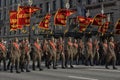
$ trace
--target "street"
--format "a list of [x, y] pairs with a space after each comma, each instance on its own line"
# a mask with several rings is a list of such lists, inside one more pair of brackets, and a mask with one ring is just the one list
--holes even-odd
[[58, 69], [51, 69], [53, 68], [49, 69], [43, 68], [45, 70], [41, 71], [37, 70], [36, 71], [32, 71], [28, 73], [27, 72], [23, 72], [19, 74], [15, 73], [15, 70], [14, 73], [10, 73], [9, 71], [5, 72], [4, 71], [0, 71], [0, 80], [119, 80], [120, 78], [120, 66], [117, 66], [118, 70], [113, 70], [111, 65], [110, 68], [111, 69], [105, 69], [104, 66], [90, 66], [78, 65], [76, 66], [75, 64], [73, 69], [67, 68], [69, 69], [61, 69], [60, 65], [59, 67], [58, 65]]

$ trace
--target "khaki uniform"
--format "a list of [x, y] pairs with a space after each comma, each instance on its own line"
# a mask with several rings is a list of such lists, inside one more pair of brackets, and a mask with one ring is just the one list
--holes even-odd
[[1, 66], [1, 62], [3, 59], [4, 71], [6, 71], [6, 60], [7, 50], [4, 44], [2, 43], [0, 43], [0, 68]]
[[30, 57], [31, 47], [28, 41], [27, 43], [26, 41], [25, 46], [25, 57], [26, 67], [26, 71], [29, 72], [30, 70], [29, 69]]
[[20, 67], [22, 72], [24, 72], [24, 69], [23, 71], [25, 64], [25, 42], [23, 40], [20, 44], [21, 55], [20, 58]]
[[56, 61], [57, 59], [56, 58], [57, 54], [56, 56], [56, 51], [57, 51], [55, 43], [52, 41], [50, 41], [49, 44], [50, 48], [50, 52], [52, 56], [53, 60], [53, 69], [56, 69]]
[[73, 68], [73, 55], [74, 57], [73, 50], [73, 43], [69, 41], [68, 40], [67, 47], [67, 54], [65, 66], [67, 67], [67, 63], [70, 58], [70, 67]]
[[50, 66], [50, 63], [52, 59], [52, 56], [50, 52], [50, 48], [47, 41], [46, 40], [43, 44], [43, 51], [45, 59], [45, 65], [49, 70]]
[[92, 42], [87, 42], [86, 46], [86, 50], [85, 61], [87, 66], [88, 64], [88, 59], [90, 59], [90, 64], [93, 65], [93, 56], [94, 58], [93, 53], [93, 47]]
[[73, 56], [75, 59], [77, 63], [77, 59], [79, 55], [78, 52], [78, 45], [75, 41], [73, 44]]
[[79, 59], [81, 58], [83, 64], [84, 62], [84, 45], [82, 41], [80, 43], [79, 41], [78, 47], [78, 51], [77, 62], [75, 63], [79, 64]]
[[109, 42], [108, 45], [108, 51], [106, 59], [106, 68], [108, 68], [108, 65], [111, 60], [112, 60], [113, 65], [113, 69], [117, 69], [115, 68], [116, 62], [116, 58], [115, 51], [114, 50], [115, 46], [113, 42]]
[[65, 68], [65, 60], [64, 47], [64, 42], [62, 41], [58, 41], [57, 45], [58, 49], [57, 48], [58, 52], [58, 56], [60, 56], [62, 61], [61, 66], [63, 68]]
[[11, 55], [10, 53], [11, 59], [11, 72], [13, 72], [13, 68], [15, 64], [16, 70], [16, 72], [19, 73], [19, 65], [20, 59], [21, 53], [20, 55], [20, 50], [19, 46], [17, 42], [13, 42], [11, 46]]
[[94, 63], [97, 64], [99, 63], [99, 51], [98, 53], [99, 49], [98, 41], [94, 41], [93, 46], [93, 53], [94, 59]]
[[36, 42], [34, 42], [33, 47], [34, 51], [33, 54], [32, 58], [33, 56], [33, 70], [35, 70], [35, 61], [37, 60], [38, 61], [38, 65], [40, 72], [42, 70], [41, 65], [42, 52], [41, 48], [40, 43]]

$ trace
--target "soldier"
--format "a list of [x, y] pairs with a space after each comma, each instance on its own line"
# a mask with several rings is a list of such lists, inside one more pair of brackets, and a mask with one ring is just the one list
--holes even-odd
[[77, 60], [77, 64], [79, 64], [79, 60], [81, 57], [82, 61], [83, 64], [84, 60], [84, 44], [82, 40], [83, 39], [80, 39], [78, 45], [78, 53]]
[[57, 42], [58, 52], [58, 56], [60, 56], [62, 60], [62, 62], [61, 66], [64, 70], [65, 66], [65, 60], [64, 47], [64, 40], [63, 42], [62, 37], [60, 37], [58, 43]]
[[41, 68], [41, 64], [42, 52], [41, 46], [38, 38], [37, 38], [33, 45], [33, 48], [34, 52], [32, 58], [33, 56], [32, 60], [33, 58], [33, 70], [35, 70], [35, 62], [37, 59], [38, 63], [38, 66], [40, 71], [44, 70]]
[[48, 43], [49, 42], [45, 39], [43, 43], [43, 51], [45, 59], [45, 65], [49, 70], [50, 68], [50, 63], [52, 59], [50, 58], [52, 58], [50, 53], [49, 50], [50, 52], [49, 48], [50, 50]]
[[106, 59], [106, 66], [105, 64], [106, 69], [109, 69], [108, 65], [111, 60], [112, 60], [113, 65], [113, 69], [118, 69], [115, 67], [116, 63], [116, 57], [114, 49], [115, 48], [114, 41], [113, 37], [111, 37], [109, 42], [108, 45], [108, 51]]
[[30, 58], [31, 46], [27, 37], [25, 40], [25, 56], [26, 68], [26, 72], [30, 72], [29, 68]]
[[7, 50], [3, 42], [3, 38], [0, 42], [0, 68], [1, 66], [1, 61], [3, 60], [4, 67], [4, 71], [6, 71], [6, 60]]
[[93, 43], [93, 53], [95, 65], [96, 64], [100, 63], [99, 62], [99, 42], [96, 38]]
[[23, 39], [20, 43], [21, 56], [20, 57], [20, 64], [21, 72], [24, 72], [25, 60], [25, 39]]
[[53, 69], [57, 69], [56, 66], [56, 46], [54, 40], [53, 36], [49, 43], [50, 47], [50, 53], [52, 54], [53, 62]]
[[73, 44], [71, 38], [69, 37], [67, 44], [67, 55], [65, 65], [67, 68], [67, 63], [70, 58], [70, 67], [73, 68]]
[[73, 57], [75, 57], [76, 62], [79, 61], [77, 60], [79, 55], [78, 54], [78, 44], [76, 39], [74, 39], [73, 48]]
[[12, 74], [13, 70], [14, 65], [15, 66], [16, 72], [16, 73], [20, 73], [19, 68], [20, 56], [21, 56], [20, 51], [19, 44], [18, 43], [18, 39], [16, 37], [15, 39], [12, 43], [11, 48], [11, 55], [10, 53], [11, 59], [11, 67], [10, 71]]
[[87, 43], [86, 46], [86, 51], [85, 60], [85, 64], [88, 65], [88, 59], [90, 59], [90, 65], [93, 66], [93, 47], [92, 40], [93, 39], [89, 38]]

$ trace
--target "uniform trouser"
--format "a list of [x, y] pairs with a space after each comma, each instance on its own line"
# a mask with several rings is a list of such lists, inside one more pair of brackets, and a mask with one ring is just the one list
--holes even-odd
[[2, 57], [0, 60], [0, 68], [1, 66], [1, 61], [3, 61], [4, 72], [5, 70], [6, 72], [6, 57]]
[[23, 70], [25, 65], [25, 54], [21, 54], [20, 59], [20, 66], [21, 70]]
[[56, 53], [57, 52], [53, 51], [53, 68], [57, 67], [56, 66], [56, 59], [57, 61], [56, 57]]
[[61, 67], [65, 67], [65, 56], [64, 52], [59, 52], [58, 55], [59, 59], [58, 57], [59, 60], [61, 57], [62, 62], [61, 60]]
[[116, 63], [116, 55], [114, 54], [109, 55], [111, 54], [107, 55], [106, 60], [106, 68], [108, 66], [110, 61], [112, 60], [113, 69], [115, 67]]
[[11, 58], [11, 71], [13, 71], [13, 68], [15, 64], [15, 68], [17, 72], [19, 69], [19, 57], [17, 56], [15, 56]]
[[73, 55], [72, 51], [68, 51], [67, 55], [64, 56], [66, 56], [65, 65], [67, 68], [67, 64], [70, 58], [70, 65], [72, 68], [73, 62]]
[[36, 55], [34, 53], [33, 60], [33, 70], [35, 70], [35, 62], [37, 59], [39, 70], [41, 70], [41, 53], [40, 53]]
[[85, 61], [86, 65], [88, 65], [88, 61], [90, 58], [90, 65], [93, 65], [93, 54], [92, 53], [88, 53], [87, 55], [86, 53], [86, 57]]
[[30, 60], [30, 54], [26, 54], [25, 56], [26, 66], [26, 70], [29, 70], [29, 66]]
[[98, 64], [99, 62], [99, 52], [95, 51], [94, 54], [94, 63]]

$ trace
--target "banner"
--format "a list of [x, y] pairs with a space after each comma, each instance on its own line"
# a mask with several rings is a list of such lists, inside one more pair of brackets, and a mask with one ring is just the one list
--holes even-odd
[[105, 34], [107, 31], [109, 27], [110, 22], [106, 22], [103, 24], [104, 25], [100, 27], [98, 31], [103, 34]]
[[39, 28], [45, 29], [49, 29], [49, 24], [51, 16], [51, 14], [47, 14], [39, 24]]
[[91, 24], [93, 19], [91, 18], [87, 18], [82, 16], [78, 16], [77, 19], [80, 26], [79, 30], [80, 32], [84, 32], [89, 25]]
[[33, 6], [29, 8], [29, 11], [31, 14], [41, 9], [42, 8], [34, 7]]
[[[21, 6], [18, 7], [17, 21], [18, 26], [22, 26], [20, 25], [25, 26], [30, 26], [30, 16], [29, 7]], [[21, 29], [23, 27], [18, 27], [18, 29]]]
[[97, 14], [94, 18], [92, 24], [93, 25], [98, 26], [102, 26], [103, 24], [102, 23], [102, 19], [108, 18], [106, 17], [108, 16], [101, 14]]
[[54, 19], [54, 23], [55, 25], [59, 25], [66, 26], [67, 17], [75, 13], [77, 11], [73, 10], [61, 9], [59, 9], [56, 13]]
[[118, 29], [120, 30], [120, 19], [119, 19], [116, 24], [115, 27], [115, 29], [119, 30]]
[[10, 18], [10, 31], [15, 30], [17, 30], [18, 26], [17, 28], [17, 11], [11, 11], [9, 12]]

